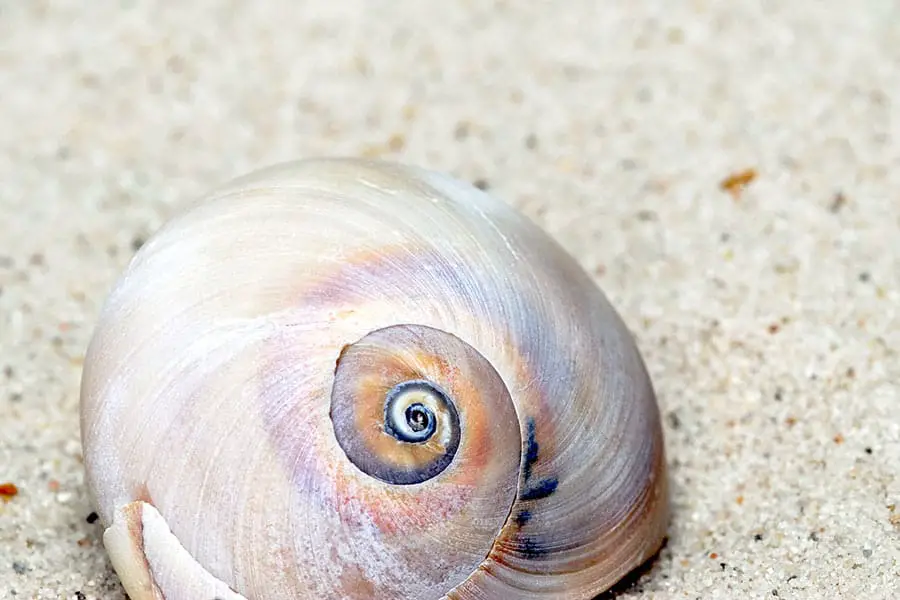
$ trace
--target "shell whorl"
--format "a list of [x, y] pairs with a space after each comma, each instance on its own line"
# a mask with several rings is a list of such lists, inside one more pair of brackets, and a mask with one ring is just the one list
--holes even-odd
[[481, 191], [443, 175], [407, 166], [348, 159], [314, 159], [272, 167], [232, 181], [166, 225], [138, 252], [103, 309], [85, 364], [82, 386], [82, 435], [89, 486], [107, 529], [104, 542], [128, 592], [135, 598], [188, 598], [211, 593], [223, 598], [589, 598], [606, 589], [660, 548], [668, 517], [663, 439], [653, 389], [633, 339], [603, 294], [570, 256], [526, 218]]

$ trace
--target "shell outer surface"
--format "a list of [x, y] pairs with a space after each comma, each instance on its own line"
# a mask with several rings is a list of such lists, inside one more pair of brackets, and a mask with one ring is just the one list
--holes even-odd
[[479, 189], [442, 174], [406, 165], [326, 157], [277, 165], [233, 180], [170, 221], [141, 248], [114, 287], [104, 306], [86, 357], [81, 390], [81, 428], [88, 487], [106, 528], [104, 544], [129, 596], [136, 599], [504, 599], [593, 598], [653, 555], [663, 542], [669, 514], [662, 430], [654, 391], [634, 340], [606, 297], [570, 255], [528, 219]]

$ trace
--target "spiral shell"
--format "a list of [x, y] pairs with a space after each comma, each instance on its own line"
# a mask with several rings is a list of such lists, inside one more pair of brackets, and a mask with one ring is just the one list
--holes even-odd
[[396, 164], [338, 158], [305, 160], [257, 171], [224, 186], [167, 224], [142, 247], [114, 288], [103, 309], [86, 358], [82, 384], [82, 440], [89, 488], [105, 527], [104, 544], [128, 594], [138, 599], [458, 599], [591, 598], [653, 555], [662, 544], [668, 513], [663, 437], [654, 392], [633, 339], [603, 294], [573, 259], [536, 226], [499, 200], [443, 174]]

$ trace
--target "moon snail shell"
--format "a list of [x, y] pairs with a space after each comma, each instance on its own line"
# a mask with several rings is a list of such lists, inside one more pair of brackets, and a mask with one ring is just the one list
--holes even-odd
[[326, 157], [275, 165], [227, 183], [166, 224], [139, 250], [104, 305], [86, 357], [81, 388], [81, 429], [88, 486], [105, 529], [102, 541], [126, 591], [134, 600], [387, 599], [588, 599], [607, 589], [659, 551], [669, 513], [663, 437], [654, 390], [633, 338], [600, 289], [564, 250], [524, 216], [479, 189], [439, 173], [401, 164]]

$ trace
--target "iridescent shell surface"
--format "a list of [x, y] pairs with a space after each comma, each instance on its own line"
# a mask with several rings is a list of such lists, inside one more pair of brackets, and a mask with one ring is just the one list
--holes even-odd
[[82, 438], [89, 487], [105, 527], [104, 544], [126, 590], [133, 599], [503, 599], [592, 598], [653, 555], [664, 540], [668, 511], [663, 437], [654, 391], [632, 336], [600, 290], [573, 258], [530, 221], [482, 191], [444, 175], [408, 166], [350, 159], [311, 159], [267, 168], [224, 185], [166, 225], [141, 248], [110, 294], [89, 348], [82, 381]]

